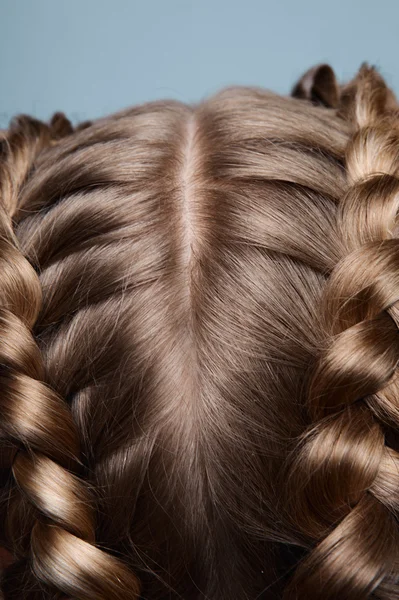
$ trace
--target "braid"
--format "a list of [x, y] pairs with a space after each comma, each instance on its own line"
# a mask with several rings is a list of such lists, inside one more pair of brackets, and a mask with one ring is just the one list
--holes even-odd
[[292, 492], [291, 513], [308, 546], [315, 546], [298, 568], [287, 592], [287, 598], [362, 600], [371, 597], [385, 600], [399, 597], [399, 531], [396, 519], [399, 508], [399, 454], [386, 443], [387, 432], [399, 427], [399, 385], [394, 377], [399, 356], [398, 310], [395, 304], [399, 298], [399, 241], [394, 234], [399, 195], [399, 146], [397, 113], [389, 90], [374, 69], [363, 65], [354, 81], [343, 88], [339, 111], [353, 124], [354, 130], [345, 155], [350, 187], [338, 207], [337, 228], [344, 252], [325, 284], [321, 306], [321, 314], [326, 342], [310, 381], [308, 392], [308, 411], [313, 423], [303, 438], [299, 453], [293, 462], [290, 483]]
[[7, 518], [7, 531], [10, 548], [19, 561], [5, 573], [2, 587], [6, 598], [21, 597], [23, 590], [16, 590], [16, 571], [20, 580], [29, 580], [29, 571], [43, 584], [78, 599], [135, 599], [139, 593], [137, 578], [114, 557], [105, 553], [94, 545], [94, 517], [88, 491], [78, 476], [79, 464], [78, 437], [69, 407], [46, 383], [43, 360], [32, 331], [42, 305], [42, 290], [38, 275], [21, 251], [13, 227], [12, 218], [17, 209], [20, 190], [33, 168], [38, 154], [72, 131], [72, 127], [62, 114], [56, 114], [48, 125], [24, 116], [16, 119], [1, 139], [0, 186], [0, 364], [1, 407], [0, 440], [2, 444], [13, 444], [17, 449], [12, 468], [14, 481]]

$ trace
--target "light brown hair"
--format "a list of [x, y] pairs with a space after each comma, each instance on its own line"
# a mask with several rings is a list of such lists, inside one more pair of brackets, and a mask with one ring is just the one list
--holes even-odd
[[1, 542], [14, 560], [3, 569], [1, 584], [4, 600], [78, 599], [83, 600], [247, 600], [279, 598], [303, 600], [386, 600], [399, 597], [398, 458], [399, 389], [397, 384], [399, 263], [396, 220], [398, 200], [399, 115], [396, 99], [376, 70], [365, 65], [350, 83], [338, 86], [330, 66], [321, 64], [304, 75], [287, 98], [259, 88], [230, 87], [193, 106], [174, 101], [153, 101], [75, 128], [58, 112], [48, 125], [26, 116], [17, 117], [2, 135], [0, 153], [0, 357]]

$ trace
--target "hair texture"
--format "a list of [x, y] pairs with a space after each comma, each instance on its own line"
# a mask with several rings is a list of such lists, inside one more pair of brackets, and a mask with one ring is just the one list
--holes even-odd
[[289, 98], [255, 87], [229, 87], [191, 106], [172, 100], [150, 102], [74, 128], [60, 112], [47, 124], [26, 116], [17, 117], [2, 134], [0, 149], [0, 523], [1, 543], [11, 559], [5, 560], [0, 584], [4, 600], [358, 600], [399, 598], [399, 459], [398, 455], [399, 387], [395, 373], [399, 356], [399, 250], [396, 220], [399, 198], [399, 111], [395, 97], [376, 70], [364, 64], [352, 82], [339, 86], [329, 65], [319, 65], [302, 76]]

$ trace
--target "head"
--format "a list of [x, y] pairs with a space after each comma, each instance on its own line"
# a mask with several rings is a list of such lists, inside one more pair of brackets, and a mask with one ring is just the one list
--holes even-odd
[[15, 119], [2, 135], [0, 175], [0, 379], [0, 436], [3, 473], [1, 515], [3, 546], [14, 559], [3, 571], [2, 586], [5, 599], [76, 598], [80, 600], [149, 600], [336, 599], [393, 598], [398, 592], [399, 562], [397, 426], [399, 389], [395, 379], [398, 354], [399, 247], [397, 237], [399, 114], [394, 96], [374, 68], [363, 66], [351, 82], [339, 86], [331, 69], [324, 64], [306, 73], [288, 98], [259, 88], [230, 87], [192, 106], [175, 101], [150, 102], [75, 128], [59, 113], [47, 124], [25, 116]]

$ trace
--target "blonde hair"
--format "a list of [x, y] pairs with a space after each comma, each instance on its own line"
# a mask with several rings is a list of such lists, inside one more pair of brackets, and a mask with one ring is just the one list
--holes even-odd
[[2, 542], [15, 559], [3, 571], [1, 583], [4, 599], [163, 600], [169, 598], [231, 600], [280, 598], [306, 600], [393, 598], [399, 595], [398, 458], [399, 388], [395, 377], [399, 350], [396, 277], [399, 270], [397, 232], [399, 114], [396, 99], [375, 69], [364, 65], [352, 82], [339, 86], [330, 67], [321, 64], [304, 75], [287, 98], [259, 88], [230, 87], [193, 106], [174, 101], [153, 101], [76, 128], [59, 112], [48, 125], [22, 115], [2, 135], [0, 174], [0, 415], [0, 447], [4, 471], [1, 501]]

